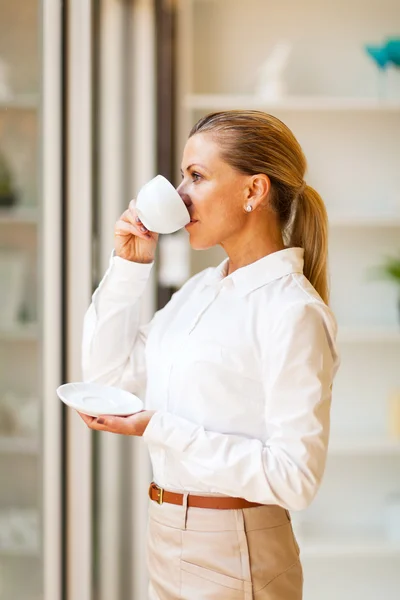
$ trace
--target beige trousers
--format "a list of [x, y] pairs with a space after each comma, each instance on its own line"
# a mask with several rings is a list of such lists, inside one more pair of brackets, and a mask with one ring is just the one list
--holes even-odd
[[303, 577], [298, 546], [294, 536], [289, 513], [283, 508], [273, 505], [234, 510], [191, 508], [165, 503], [160, 505], [149, 499], [149, 514], [146, 555], [150, 581], [148, 600], [302, 600]]

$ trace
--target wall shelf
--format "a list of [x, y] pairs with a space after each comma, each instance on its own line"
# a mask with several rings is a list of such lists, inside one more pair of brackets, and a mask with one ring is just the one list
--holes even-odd
[[21, 558], [38, 559], [42, 558], [37, 550], [29, 549], [24, 549], [0, 548], [0, 557], [15, 558], [19, 559]]
[[35, 323], [28, 323], [26, 324], [19, 324], [9, 328], [5, 328], [4, 326], [0, 326], [0, 341], [37, 341], [39, 337], [39, 326]]
[[373, 456], [371, 455], [385, 456], [400, 455], [400, 438], [399, 440], [372, 438], [371, 439], [365, 438], [363, 439], [351, 439], [333, 440], [330, 442], [328, 455], [333, 457], [340, 456], [348, 457], [351, 456]]
[[312, 540], [298, 536], [298, 540], [301, 551], [301, 558], [340, 558], [351, 559], [368, 558], [373, 559], [377, 558], [384, 559], [400, 558], [400, 543], [396, 544], [383, 540], [373, 540], [369, 541], [364, 539], [357, 541], [324, 541]]
[[19, 224], [30, 224], [37, 225], [39, 218], [38, 209], [34, 207], [12, 207], [10, 208], [0, 207], [0, 225]]
[[357, 216], [332, 215], [328, 217], [329, 219], [329, 225], [334, 228], [396, 228], [400, 228], [400, 215], [379, 215]]
[[36, 94], [22, 94], [18, 95], [12, 96], [8, 99], [0, 99], [0, 111], [15, 110], [36, 110], [39, 106], [39, 101], [40, 97]]
[[400, 326], [399, 329], [386, 327], [342, 327], [339, 324], [338, 333], [338, 342], [347, 344], [352, 343], [400, 343]]
[[400, 112], [400, 102], [396, 100], [380, 100], [376, 98], [329, 97], [317, 96], [289, 96], [276, 101], [263, 99], [255, 95], [215, 94], [187, 94], [184, 99], [183, 103], [186, 108], [194, 110], [219, 110], [240, 108], [244, 109], [263, 110], [308, 111], [332, 112], [351, 111], [380, 112]]
[[0, 436], [0, 454], [21, 454], [34, 455], [38, 454], [39, 450], [38, 440], [35, 438], [28, 438], [8, 436]]

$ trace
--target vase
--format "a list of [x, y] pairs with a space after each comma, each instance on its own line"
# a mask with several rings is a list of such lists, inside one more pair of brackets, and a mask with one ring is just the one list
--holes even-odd
[[12, 192], [0, 193], [0, 207], [6, 207], [8, 208], [14, 206], [16, 202], [16, 193]]

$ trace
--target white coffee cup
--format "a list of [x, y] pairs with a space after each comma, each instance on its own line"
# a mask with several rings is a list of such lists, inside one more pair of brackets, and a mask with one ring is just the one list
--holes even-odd
[[146, 228], [150, 231], [163, 234], [167, 234], [172, 233], [182, 228], [190, 222], [190, 216], [185, 204], [173, 185], [162, 175], [157, 175], [140, 189], [137, 198], [136, 205], [136, 209], [138, 216]]

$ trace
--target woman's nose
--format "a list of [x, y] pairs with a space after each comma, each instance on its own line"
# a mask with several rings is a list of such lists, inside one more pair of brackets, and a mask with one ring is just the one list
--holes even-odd
[[191, 206], [192, 202], [190, 198], [186, 192], [184, 191], [183, 184], [180, 184], [177, 189], [178, 194], [179, 194], [187, 208], [190, 206]]

